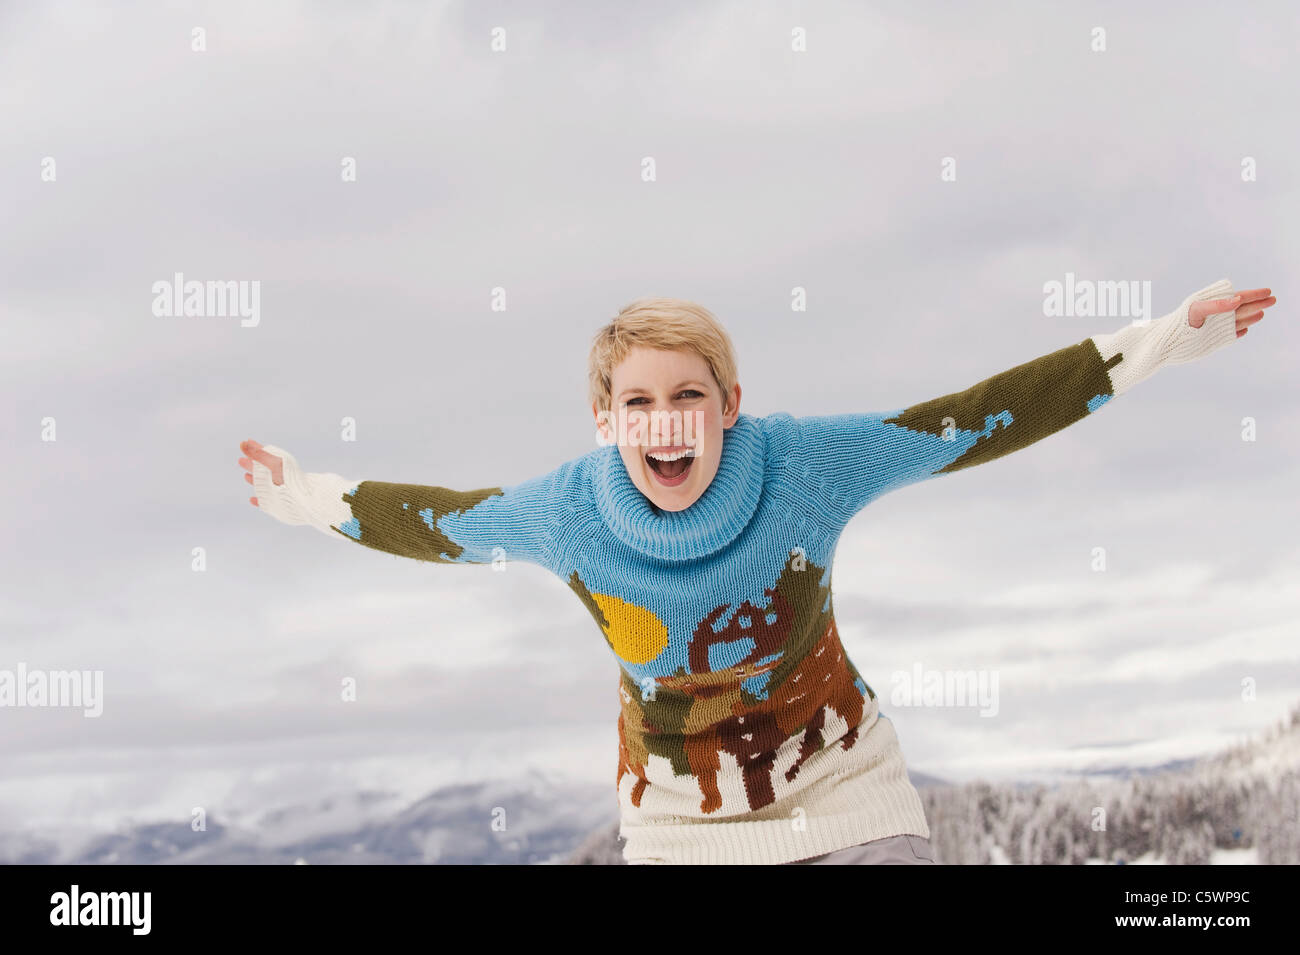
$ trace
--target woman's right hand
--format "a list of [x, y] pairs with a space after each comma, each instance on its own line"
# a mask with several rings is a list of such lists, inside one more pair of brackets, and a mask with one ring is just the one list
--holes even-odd
[[246, 456], [238, 459], [245, 472], [245, 479], [258, 493], [248, 500], [263, 513], [283, 523], [294, 525], [310, 525], [333, 537], [339, 537], [337, 526], [352, 519], [350, 505], [343, 499], [345, 493], [354, 489], [361, 483], [332, 473], [305, 472], [294, 455], [284, 448], [248, 440], [239, 444]]
[[[283, 459], [265, 450], [262, 444], [251, 439], [240, 443], [240, 449], [247, 455], [239, 459], [240, 466], [245, 469], [244, 478], [250, 485], [254, 483], [252, 471], [254, 460], [271, 470], [272, 482], [276, 485], [284, 485], [283, 464]], [[251, 505], [258, 506], [258, 501], [256, 497], [249, 497]]]

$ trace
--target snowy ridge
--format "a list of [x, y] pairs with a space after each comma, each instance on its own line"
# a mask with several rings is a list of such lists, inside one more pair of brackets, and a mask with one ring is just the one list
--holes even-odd
[[937, 855], [943, 863], [964, 864], [1300, 864], [1300, 707], [1295, 707], [1285, 721], [1264, 735], [1179, 768], [1161, 772], [1136, 771], [1125, 779], [1087, 778], [1051, 786], [975, 783], [921, 789]]
[[459, 784], [440, 788], [409, 804], [391, 793], [362, 792], [272, 809], [249, 819], [227, 820], [214, 813], [203, 831], [192, 831], [189, 819], [122, 825], [115, 831], [71, 835], [61, 830], [0, 833], [0, 863], [159, 864], [562, 864], [595, 820], [618, 812], [606, 788], [578, 785], [535, 772], [511, 780]]
[[[111, 831], [73, 831], [68, 827], [0, 832], [0, 863], [161, 864], [623, 864], [615, 801], [608, 789], [533, 771], [508, 780], [469, 782], [437, 788], [416, 800], [389, 792], [356, 791], [250, 814], [210, 815], [205, 831], [193, 832], [188, 819], [121, 823]], [[1017, 782], [951, 784], [914, 772], [910, 775], [922, 797], [939, 861], [949, 864], [1300, 864], [1300, 706], [1284, 722], [1258, 738], [1162, 772], [1138, 767], [1125, 778], [1112, 766], [1102, 775], [1050, 784]]]

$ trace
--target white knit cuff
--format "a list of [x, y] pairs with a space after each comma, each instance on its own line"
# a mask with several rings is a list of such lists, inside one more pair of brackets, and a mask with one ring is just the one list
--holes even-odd
[[340, 536], [334, 530], [352, 518], [351, 507], [341, 498], [361, 482], [330, 473], [303, 472], [293, 455], [275, 445], [264, 445], [262, 449], [283, 459], [283, 485], [273, 484], [271, 470], [253, 458], [253, 485], [259, 509], [284, 523], [294, 525], [310, 525], [332, 537]]
[[[1230, 297], [1233, 293], [1229, 279], [1220, 280], [1187, 296], [1175, 310], [1158, 319], [1141, 324], [1133, 323], [1113, 333], [1092, 336], [1092, 340], [1106, 364], [1115, 396], [1124, 393], [1165, 365], [1183, 364], [1203, 357], [1236, 341], [1235, 309], [1207, 316], [1200, 329], [1188, 325], [1188, 313], [1193, 302]], [[1116, 355], [1122, 356], [1117, 363], [1109, 364]]]

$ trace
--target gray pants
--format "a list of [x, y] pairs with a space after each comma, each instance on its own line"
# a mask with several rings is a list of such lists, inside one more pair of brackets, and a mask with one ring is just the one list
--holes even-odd
[[889, 837], [796, 861], [786, 864], [823, 864], [858, 865], [881, 864], [937, 864], [928, 839], [913, 834], [903, 834]]

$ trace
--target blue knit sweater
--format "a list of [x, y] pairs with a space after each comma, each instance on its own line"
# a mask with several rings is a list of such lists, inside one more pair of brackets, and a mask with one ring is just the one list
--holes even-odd
[[681, 512], [659, 511], [634, 485], [615, 446], [601, 447], [522, 484], [467, 491], [302, 473], [287, 451], [267, 446], [286, 459], [285, 485], [275, 487], [262, 467], [255, 481], [260, 504], [278, 517], [405, 558], [451, 563], [534, 562], [566, 582], [590, 613], [619, 666], [620, 717], [617, 783], [628, 862], [782, 863], [901, 833], [930, 835], [919, 797], [910, 782], [892, 725], [838, 638], [831, 593], [831, 559], [844, 526], [867, 504], [892, 489], [1005, 456], [1088, 416], [1162, 366], [1194, 358], [1236, 340], [1229, 313], [1192, 330], [1185, 320], [1190, 301], [1228, 294], [1226, 279], [1196, 293], [1160, 321], [1085, 339], [946, 396], [885, 412], [802, 417], [742, 415], [725, 433], [718, 473], [699, 499]]

